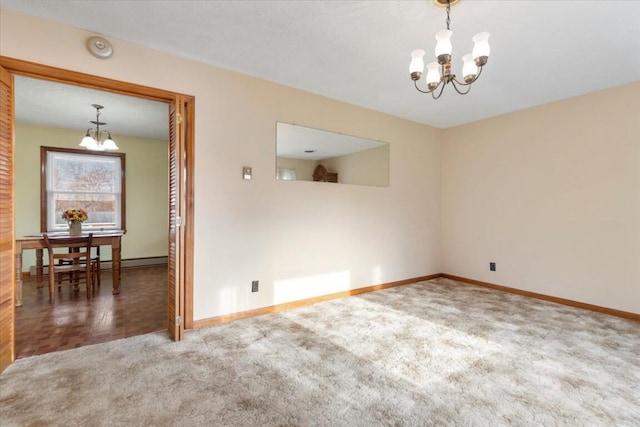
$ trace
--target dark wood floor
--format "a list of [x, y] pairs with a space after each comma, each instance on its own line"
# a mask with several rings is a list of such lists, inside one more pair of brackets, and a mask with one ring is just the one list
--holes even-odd
[[101, 277], [101, 287], [97, 288], [95, 297], [87, 302], [84, 284], [76, 292], [68, 285], [62, 286], [61, 292], [56, 289], [56, 298], [55, 305], [50, 305], [47, 285], [38, 289], [35, 278], [23, 281], [23, 307], [16, 307], [16, 358], [20, 358], [119, 339], [166, 329], [167, 266], [161, 266], [129, 268], [122, 269], [120, 295], [112, 295], [111, 270], [103, 271]]

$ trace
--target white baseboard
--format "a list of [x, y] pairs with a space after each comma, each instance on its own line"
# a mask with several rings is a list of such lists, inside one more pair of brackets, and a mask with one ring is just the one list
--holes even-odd
[[[160, 257], [152, 257], [131, 259], [121, 260], [121, 268], [135, 267], [139, 267], [161, 265], [166, 265], [168, 262], [168, 256], [162, 256]], [[101, 270], [108, 270], [112, 268], [112, 261], [101, 261]], [[36, 266], [30, 266], [29, 272], [31, 276], [36, 276]], [[44, 274], [47, 273], [46, 269], [45, 267]]]

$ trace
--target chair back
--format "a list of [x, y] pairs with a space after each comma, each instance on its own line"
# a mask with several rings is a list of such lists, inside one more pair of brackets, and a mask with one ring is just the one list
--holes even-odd
[[[93, 234], [91, 233], [86, 236], [58, 237], [52, 237], [44, 233], [43, 236], [49, 255], [49, 264], [50, 268], [56, 264], [56, 260], [61, 259], [72, 260], [74, 264], [77, 263], [87, 263], [91, 253], [92, 240]], [[62, 248], [69, 249], [63, 252], [55, 251], [56, 248]]]

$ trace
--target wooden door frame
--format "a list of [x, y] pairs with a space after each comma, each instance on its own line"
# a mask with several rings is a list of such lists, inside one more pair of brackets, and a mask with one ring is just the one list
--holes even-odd
[[194, 211], [194, 181], [195, 143], [194, 139], [195, 111], [195, 100], [193, 96], [106, 78], [7, 57], [0, 56], [0, 65], [13, 75], [20, 75], [34, 78], [79, 86], [163, 102], [170, 104], [182, 103], [186, 111], [184, 144], [177, 149], [182, 151], [175, 154], [183, 159], [179, 173], [185, 180], [178, 214], [181, 218], [181, 234], [183, 238], [180, 242], [180, 248], [181, 260], [174, 261], [180, 261], [184, 271], [180, 276], [177, 293], [185, 297], [182, 305], [184, 312], [179, 314], [183, 321], [183, 327], [189, 329], [193, 327], [193, 265], [194, 229], [193, 225]]

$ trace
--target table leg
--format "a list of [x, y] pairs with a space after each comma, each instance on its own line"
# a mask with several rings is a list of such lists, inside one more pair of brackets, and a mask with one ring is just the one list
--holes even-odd
[[41, 249], [36, 249], [36, 270], [37, 288], [42, 288], [43, 286], [43, 250]]
[[119, 237], [113, 241], [112, 246], [112, 277], [113, 289], [112, 294], [116, 295], [120, 293], [120, 278], [121, 260], [121, 256], [120, 239]]
[[22, 287], [23, 283], [22, 278], [22, 250], [16, 250], [15, 257], [15, 265], [16, 269], [15, 276], [16, 274], [15, 281], [16, 285], [15, 294], [15, 307], [22, 307]]

